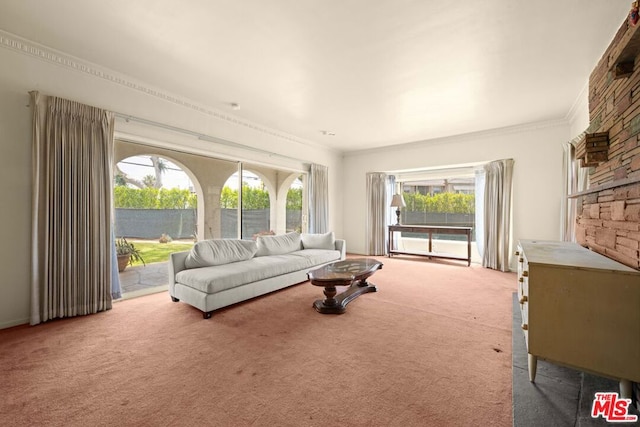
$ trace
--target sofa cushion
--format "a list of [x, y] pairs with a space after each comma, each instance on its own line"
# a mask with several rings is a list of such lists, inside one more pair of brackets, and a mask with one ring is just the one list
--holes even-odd
[[222, 239], [212, 239], [198, 242], [194, 245], [189, 254], [185, 260], [185, 268], [190, 269], [201, 267], [214, 266], [247, 260], [253, 258], [257, 250], [256, 242], [248, 240]]
[[301, 234], [301, 239], [303, 249], [318, 249], [335, 250], [335, 242], [334, 231], [321, 234], [317, 234], [305, 233]]
[[255, 257], [249, 260], [222, 265], [183, 270], [176, 274], [176, 281], [185, 285], [206, 293], [211, 294], [273, 277], [278, 276], [312, 267], [311, 260], [307, 257], [296, 256], [291, 254], [262, 257]]
[[313, 249], [305, 249], [303, 250], [297, 251], [290, 254], [291, 256], [295, 256], [307, 259], [308, 265], [314, 268], [317, 266], [334, 261], [339, 261], [341, 256], [340, 251], [335, 250]]
[[301, 235], [296, 232], [292, 232], [283, 235], [267, 236], [260, 236], [256, 238], [257, 249], [256, 256], [281, 255], [290, 253], [302, 249], [301, 240]]

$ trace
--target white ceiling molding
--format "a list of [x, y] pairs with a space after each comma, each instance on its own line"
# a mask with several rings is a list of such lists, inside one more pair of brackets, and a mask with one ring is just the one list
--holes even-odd
[[[250, 1], [251, 7], [234, 2], [154, 2], [151, 11], [145, 1], [112, 0], [106, 12], [99, 2], [74, 2], [73, 13], [53, 2], [28, 0], [11, 2], [0, 13], [0, 31], [4, 31], [6, 52], [28, 59], [26, 78], [40, 76], [43, 85], [73, 84], [74, 74], [83, 84], [66, 88], [88, 102], [97, 98], [118, 111], [202, 131], [250, 146], [272, 146], [283, 153], [338, 156], [347, 152], [418, 142], [535, 122], [576, 117], [565, 134], [578, 133], [586, 120], [585, 107], [575, 101], [590, 73], [629, 16], [628, 1], [608, 0], [521, 1], [489, 0], [468, 11], [468, 5], [458, 2], [407, 2], [355, 0], [346, 7], [339, 2], [305, 2], [292, 9], [290, 0]], [[41, 74], [51, 68], [57, 63], [61, 80]], [[566, 22], [581, 22], [568, 32]]]
[[570, 122], [565, 118], [522, 124], [517, 125], [463, 134], [446, 137], [389, 146], [380, 147], [362, 150], [351, 151], [343, 153], [343, 157], [356, 156], [368, 153], [376, 153], [391, 152], [402, 149], [432, 145], [448, 144], [458, 142], [472, 141], [480, 137], [487, 137], [501, 135], [506, 135], [560, 126], [568, 126]]
[[45, 46], [10, 33], [0, 29], [0, 47], [4, 48], [60, 66], [87, 74], [159, 99], [209, 116], [236, 126], [244, 127], [269, 136], [307, 146], [331, 151], [335, 151], [325, 146], [298, 138], [225, 113], [207, 106], [201, 105], [157, 88], [153, 88], [141, 82], [116, 72]]

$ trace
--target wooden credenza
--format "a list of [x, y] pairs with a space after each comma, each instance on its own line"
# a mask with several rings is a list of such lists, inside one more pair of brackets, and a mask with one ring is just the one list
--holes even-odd
[[[467, 261], [468, 267], [471, 262], [471, 239], [472, 227], [454, 226], [440, 226], [418, 225], [399, 225], [388, 225], [388, 256], [390, 257], [394, 254], [416, 255], [437, 258], [441, 258]], [[467, 252], [466, 256], [447, 253], [434, 252], [432, 241], [433, 234], [465, 235], [467, 242]], [[394, 232], [410, 232], [424, 234], [428, 235], [428, 242], [423, 251], [405, 251], [396, 249], [394, 243]]]
[[516, 253], [518, 260], [518, 295], [522, 317], [522, 327], [528, 351], [529, 381], [535, 381], [537, 358], [620, 381], [620, 394], [626, 398], [631, 398], [631, 382], [640, 382], [640, 272], [574, 243], [550, 241], [520, 240]]

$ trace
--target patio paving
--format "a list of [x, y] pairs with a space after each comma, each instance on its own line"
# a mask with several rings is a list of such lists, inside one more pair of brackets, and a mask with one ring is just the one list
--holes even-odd
[[121, 287], [123, 298], [134, 296], [142, 295], [154, 292], [160, 292], [168, 289], [168, 262], [149, 263], [145, 266], [128, 266], [123, 272], [119, 273]]

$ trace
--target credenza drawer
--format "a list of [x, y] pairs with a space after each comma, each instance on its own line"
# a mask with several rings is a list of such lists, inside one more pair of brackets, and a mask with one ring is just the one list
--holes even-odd
[[517, 272], [518, 288], [517, 286], [518, 292], [517, 298], [518, 298], [522, 321], [521, 325], [527, 346], [528, 348], [529, 324], [528, 307], [529, 289], [529, 279], [528, 264], [525, 255], [519, 245], [515, 255], [518, 257], [518, 268]]

